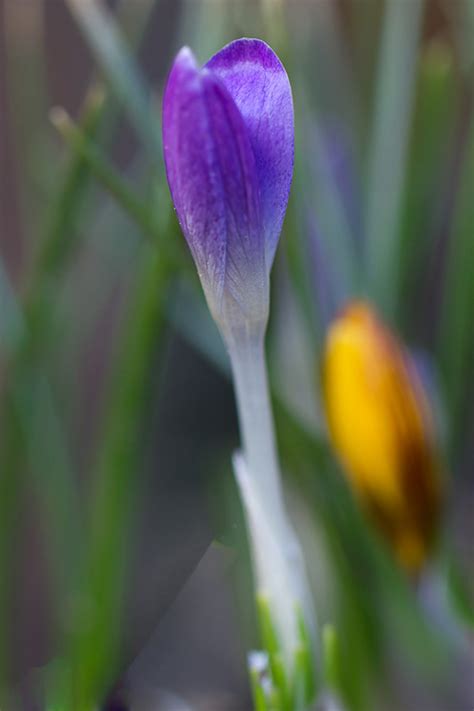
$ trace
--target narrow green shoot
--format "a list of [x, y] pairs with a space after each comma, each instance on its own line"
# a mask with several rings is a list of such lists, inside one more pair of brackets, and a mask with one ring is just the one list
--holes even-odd
[[315, 699], [316, 689], [316, 669], [311, 639], [301, 611], [295, 610], [298, 623], [299, 644], [294, 651], [294, 657], [291, 661], [292, 667], [288, 669], [288, 662], [285, 658], [277, 634], [269, 602], [265, 595], [257, 594], [257, 605], [261, 639], [263, 651], [254, 653], [250, 657], [250, 673], [254, 697], [265, 711], [307, 711]]

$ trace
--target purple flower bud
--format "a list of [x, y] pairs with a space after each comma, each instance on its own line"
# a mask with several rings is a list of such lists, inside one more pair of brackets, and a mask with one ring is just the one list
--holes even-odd
[[291, 89], [284, 67], [268, 45], [257, 39], [240, 39], [226, 46], [202, 68], [198, 67], [190, 50], [184, 47], [178, 55], [170, 73], [163, 101], [163, 136], [165, 161], [169, 185], [180, 224], [194, 258], [212, 314], [225, 333], [242, 326], [266, 323], [268, 311], [269, 275], [287, 205], [293, 169], [294, 125]]

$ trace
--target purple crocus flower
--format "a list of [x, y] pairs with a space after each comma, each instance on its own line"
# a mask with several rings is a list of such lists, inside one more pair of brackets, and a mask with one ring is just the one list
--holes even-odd
[[163, 102], [163, 129], [164, 155], [169, 185], [180, 224], [194, 258], [212, 314], [226, 337], [237, 329], [265, 325], [268, 316], [269, 276], [287, 205], [293, 169], [294, 147], [294, 122], [291, 89], [285, 69], [270, 47], [259, 39], [239, 39], [224, 47], [200, 69], [189, 48], [183, 48], [177, 56], [169, 76]]
[[291, 88], [284, 67], [268, 45], [257, 39], [240, 39], [224, 47], [203, 68], [199, 68], [190, 50], [185, 47], [178, 55], [169, 76], [163, 103], [163, 127], [164, 153], [168, 180], [179, 221], [195, 261], [209, 306], [227, 345], [235, 387], [243, 449], [234, 459], [234, 469], [249, 527], [257, 590], [269, 607], [287, 667], [289, 687], [299, 688], [292, 678], [301, 644], [300, 628], [297, 610], [301, 611], [308, 631], [313, 629], [305, 567], [299, 544], [286, 511], [278, 461], [265, 360], [264, 339], [269, 307], [269, 277], [288, 201], [294, 161], [294, 121]]

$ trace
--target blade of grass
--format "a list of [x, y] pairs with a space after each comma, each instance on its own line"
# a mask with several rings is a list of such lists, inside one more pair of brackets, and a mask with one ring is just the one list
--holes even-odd
[[339, 638], [335, 628], [330, 624], [326, 623], [322, 629], [323, 651], [324, 675], [325, 688], [338, 693], [341, 687], [341, 658], [340, 660]]
[[141, 199], [137, 197], [128, 185], [115, 170], [100, 149], [89, 140], [87, 136], [72, 120], [64, 110], [58, 107], [51, 114], [51, 120], [64, 139], [77, 155], [80, 155], [93, 174], [123, 208], [126, 213], [132, 218], [146, 235], [153, 238], [157, 233], [157, 226], [154, 221], [154, 214]]
[[[44, 122], [47, 115], [47, 86], [46, 55], [44, 51], [45, 34], [44, 10], [41, 2], [28, 5], [10, 0], [5, 0], [2, 10], [7, 54], [6, 61], [2, 68], [8, 79], [8, 109], [11, 116], [11, 134], [10, 139], [14, 145], [16, 179], [16, 189], [21, 209], [23, 238], [26, 242], [35, 238], [37, 226], [45, 200], [44, 187], [47, 183], [48, 175], [45, 166], [51, 165], [51, 136], [44, 133]], [[28, 35], [24, 32], [25, 23], [28, 27]]]
[[[66, 594], [74, 569], [72, 552], [79, 544], [79, 514], [64, 434], [41, 363], [36, 367], [30, 357], [28, 337], [24, 331], [23, 339], [16, 344], [16, 359], [9, 364], [8, 379], [2, 404], [2, 436], [0, 448], [1, 467], [0, 482], [0, 599], [0, 689], [9, 673], [9, 646], [12, 642], [15, 626], [9, 615], [12, 578], [11, 574], [15, 553], [12, 543], [21, 532], [23, 495], [27, 488], [34, 491], [44, 518], [48, 555], [60, 610], [66, 603]], [[29, 484], [26, 476], [31, 474], [32, 478]]]
[[310, 54], [300, 60], [304, 66], [310, 60], [315, 69], [311, 74], [312, 86], [308, 87], [308, 93], [312, 93], [318, 107], [324, 107], [327, 116], [343, 116], [348, 127], [355, 130], [360, 122], [360, 104], [359, 87], [356, 88], [348, 43], [343, 27], [341, 15], [336, 4], [329, 2], [312, 3], [309, 19], [310, 32], [308, 36]]
[[160, 133], [160, 118], [151, 101], [149, 92], [137, 67], [131, 57], [122, 33], [111, 12], [94, 0], [65, 0], [70, 10], [80, 27], [109, 85], [126, 110], [137, 133], [150, 153], [156, 165], [160, 165], [162, 160]]
[[[11, 544], [17, 523], [15, 516], [24, 484], [25, 467], [28, 459], [33, 471], [42, 475], [43, 480], [38, 482], [38, 497], [49, 513], [52, 502], [61, 504], [67, 511], [68, 524], [61, 534], [61, 540], [70, 540], [68, 534], [77, 529], [78, 506], [71, 504], [72, 487], [62, 502], [57, 499], [58, 483], [62, 492], [72, 480], [64, 455], [64, 436], [59, 427], [60, 420], [54, 416], [49, 391], [45, 392], [44, 377], [38, 358], [48, 340], [46, 334], [51, 324], [51, 292], [55, 292], [52, 277], [58, 272], [73, 244], [72, 237], [90, 174], [81, 158], [73, 156], [67, 168], [52, 208], [51, 215], [45, 233], [41, 273], [29, 286], [24, 311], [18, 301], [1, 262], [0, 265], [0, 292], [4, 311], [2, 341], [8, 366], [8, 379], [2, 406], [2, 436], [0, 444], [0, 572], [0, 627], [2, 631], [0, 657], [0, 673], [4, 676], [8, 667], [9, 596], [12, 592], [10, 588], [10, 556], [13, 550]], [[88, 96], [81, 121], [85, 131], [92, 134], [97, 130], [100, 121], [102, 101], [99, 95], [95, 93]], [[57, 450], [61, 459], [61, 473], [53, 471], [52, 452]], [[25, 385], [31, 397], [33, 408], [22, 406]], [[59, 508], [54, 515], [45, 517], [46, 523], [55, 523], [63, 516]], [[57, 529], [53, 526], [47, 531], [51, 539], [57, 536]], [[35, 429], [30, 431], [32, 412], [35, 412]], [[60, 567], [64, 561], [58, 559], [57, 563]], [[37, 446], [44, 440], [45, 446]], [[32, 370], [33, 362], [38, 366]], [[55, 477], [60, 474], [60, 481]]]
[[11, 604], [12, 591], [11, 586], [11, 573], [14, 557], [12, 542], [14, 539], [13, 534], [19, 513], [19, 505], [21, 482], [16, 473], [17, 458], [16, 454], [21, 448], [21, 436], [16, 419], [9, 418], [7, 427], [2, 422], [2, 443], [1, 447], [2, 463], [0, 474], [0, 696], [2, 703], [6, 693], [11, 670], [10, 663], [11, 638], [15, 627], [9, 611]]
[[408, 141], [412, 113], [418, 46], [423, 4], [422, 0], [411, 0], [407, 3], [396, 0], [386, 0], [379, 60], [368, 170], [366, 227], [367, 251], [366, 255], [368, 279], [371, 295], [385, 312], [387, 317], [393, 317], [396, 300], [396, 288], [398, 281], [398, 254], [400, 230], [400, 210], [405, 172]]
[[[23, 120], [12, 123], [16, 137], [16, 151], [19, 157], [19, 164], [24, 173], [24, 179], [20, 182], [25, 184], [22, 197], [24, 218], [27, 222], [32, 237], [35, 233], [38, 219], [41, 219], [41, 209], [48, 196], [41, 193], [41, 187], [46, 183], [45, 176], [45, 165], [49, 165], [54, 148], [49, 134], [45, 135], [44, 124], [47, 113], [46, 70], [44, 64], [46, 53], [44, 45], [46, 39], [44, 10], [41, 3], [33, 4], [27, 8], [13, 0], [9, 0], [5, 5], [5, 20], [8, 57], [7, 68], [10, 79], [9, 83], [9, 95], [13, 116], [22, 116]], [[141, 0], [138, 9], [136, 4], [120, 0], [117, 5], [117, 16], [123, 27], [124, 34], [131, 47], [137, 46], [143, 34], [152, 9], [157, 0]], [[22, 40], [23, 34], [22, 26], [28, 20], [28, 41]]]
[[[57, 278], [71, 256], [76, 245], [78, 223], [80, 219], [83, 206], [91, 180], [91, 170], [80, 151], [73, 150], [65, 168], [58, 181], [58, 188], [54, 194], [45, 220], [45, 224], [33, 275], [29, 287], [27, 299], [31, 302], [38, 300], [38, 292], [44, 288], [46, 282], [52, 278]], [[103, 125], [106, 108], [106, 96], [100, 85], [94, 84], [86, 94], [80, 120], [81, 133], [89, 138], [98, 134]]]
[[474, 301], [474, 244], [472, 228], [474, 217], [474, 204], [472, 198], [472, 187], [474, 183], [474, 122], [471, 118], [471, 127], [455, 218], [448, 257], [447, 275], [444, 290], [443, 308], [438, 349], [449, 410], [451, 417], [450, 449], [454, 462], [456, 452], [460, 452], [460, 447], [467, 422], [466, 409], [470, 409], [472, 390], [472, 366], [474, 359], [473, 307]]
[[158, 4], [158, 0], [142, 0], [138, 3], [131, 3], [126, 0], [119, 0], [116, 10], [116, 14], [121, 26], [124, 38], [129, 45], [133, 48], [137, 47], [147, 28], [154, 7]]
[[[77, 235], [76, 227], [83, 211], [83, 206], [93, 175], [90, 164], [79, 146], [72, 145], [75, 141], [70, 141], [71, 157], [67, 167], [59, 182], [60, 188], [54, 194], [51, 207], [48, 212], [43, 236], [30, 290], [34, 301], [37, 284], [43, 280], [45, 270], [50, 275], [60, 272], [69, 257]], [[77, 145], [82, 142], [91, 143], [93, 137], [102, 144], [112, 139], [117, 119], [117, 104], [105, 91], [99, 80], [95, 76], [86, 94], [79, 122], [74, 128], [81, 133], [81, 139], [76, 141]], [[138, 46], [151, 12], [157, 0], [142, 0], [139, 11], [128, 3], [121, 0], [117, 9], [117, 15], [123, 22], [127, 40], [132, 48]]]
[[3, 263], [0, 258], [0, 307], [2, 316], [0, 320], [0, 348], [4, 356], [9, 354], [14, 351], [24, 334], [24, 330], [25, 326], [22, 311], [17, 301], [15, 293]]
[[108, 412], [94, 479], [94, 494], [92, 498], [91, 527], [85, 566], [85, 597], [90, 604], [90, 614], [86, 624], [76, 630], [71, 642], [70, 656], [74, 672], [74, 688], [77, 695], [70, 708], [92, 708], [114, 678], [119, 658], [120, 640], [120, 615], [127, 558], [129, 525], [133, 511], [136, 471], [141, 465], [140, 457], [141, 447], [140, 435], [147, 404], [147, 389], [153, 364], [162, 341], [164, 325], [164, 306], [171, 275], [170, 266], [158, 244], [151, 246], [147, 243], [143, 248], [141, 267], [136, 278], [136, 292], [123, 337], [122, 352], [112, 378]]
[[[82, 215], [84, 202], [91, 179], [90, 168], [79, 151], [74, 151], [53, 198], [38, 260], [27, 292], [24, 317], [3, 267], [0, 262], [0, 300], [3, 316], [0, 331], [0, 343], [7, 353], [12, 370], [2, 408], [3, 428], [0, 455], [1, 465], [0, 566], [1, 574], [0, 595], [2, 612], [0, 650], [0, 687], [3, 686], [9, 653], [8, 645], [9, 565], [13, 527], [16, 522], [25, 461], [29, 460], [30, 469], [39, 475], [38, 488], [45, 509], [49, 537], [57, 554], [53, 556], [60, 568], [74, 561], [74, 551], [70, 545], [79, 510], [75, 502], [65, 443], [60, 420], [57, 416], [49, 387], [40, 367], [31, 369], [32, 363], [40, 362], [44, 354], [54, 310], [51, 305], [58, 279], [76, 245], [77, 223]], [[103, 92], [94, 88], [86, 99], [80, 124], [85, 136], [96, 135], [106, 113]], [[143, 15], [135, 14], [140, 19], [131, 29], [132, 41], [136, 41], [145, 27], [144, 21], [155, 0], [148, 0]]]
[[405, 184], [400, 242], [400, 264], [398, 292], [399, 296], [398, 311], [402, 325], [412, 338], [416, 337], [417, 325], [413, 305], [419, 292], [420, 280], [426, 272], [433, 249], [433, 237], [442, 218], [442, 194], [446, 179], [453, 180], [449, 162], [455, 135], [455, 118], [459, 109], [457, 86], [455, 79], [453, 57], [450, 47], [437, 41], [430, 44], [425, 50], [421, 58], [407, 176]]
[[[50, 386], [41, 368], [36, 369], [32, 363], [31, 368], [21, 367], [21, 377], [15, 378], [12, 396], [28, 471], [31, 475], [39, 499], [43, 517], [46, 522], [45, 531], [48, 557], [52, 573], [53, 587], [56, 598], [55, 604], [62, 612], [66, 611], [68, 603], [68, 594], [75, 578], [76, 565], [74, 553], [79, 551], [82, 538], [82, 530], [78, 500], [77, 484], [73, 476], [73, 468], [66, 443], [66, 438]], [[61, 613], [58, 618], [64, 619]]]

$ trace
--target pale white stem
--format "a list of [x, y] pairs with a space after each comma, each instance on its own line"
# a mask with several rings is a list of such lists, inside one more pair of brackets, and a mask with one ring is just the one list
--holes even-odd
[[265, 497], [269, 509], [275, 518], [276, 530], [286, 519], [276, 447], [273, 421], [266, 370], [263, 333], [251, 334], [240, 332], [238, 339], [228, 344], [233, 373], [244, 454], [247, 466], [255, 480], [261, 495]]
[[295, 651], [299, 643], [297, 621], [298, 608], [303, 615], [309, 631], [313, 634], [314, 628], [311, 600], [302, 552], [285, 507], [276, 447], [264, 352], [264, 333], [251, 334], [239, 332], [239, 338], [227, 341], [232, 365], [243, 445], [243, 458], [240, 454], [234, 458], [234, 470], [245, 510], [250, 536], [258, 591], [267, 597], [289, 668], [293, 665]]

